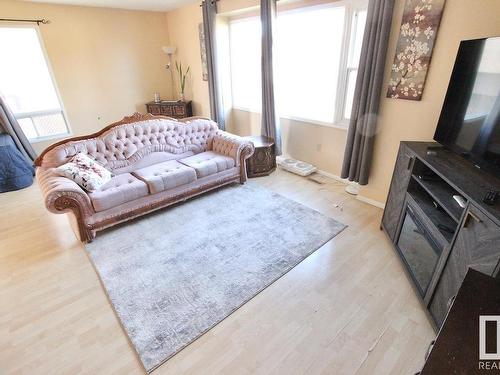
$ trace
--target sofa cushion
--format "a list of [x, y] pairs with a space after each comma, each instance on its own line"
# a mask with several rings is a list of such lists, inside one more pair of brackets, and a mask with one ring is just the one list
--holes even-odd
[[117, 168], [113, 170], [114, 174], [128, 173], [132, 173], [133, 171], [167, 161], [180, 159], [188, 157], [194, 155], [194, 151], [188, 151], [179, 154], [167, 152], [153, 152], [149, 154], [143, 156], [135, 162], [131, 162], [124, 167]]
[[150, 193], [153, 194], [195, 181], [197, 179], [195, 170], [180, 163], [174, 160], [164, 162], [152, 165], [148, 167], [139, 169], [134, 171], [133, 175], [144, 181], [148, 185]]
[[179, 162], [188, 166], [196, 170], [196, 173], [199, 178], [215, 174], [234, 167], [235, 165], [235, 161], [233, 158], [229, 157], [216, 153], [212, 151], [207, 151], [182, 159], [178, 159]]
[[93, 206], [95, 211], [99, 212], [148, 195], [148, 188], [146, 184], [129, 173], [125, 173], [120, 175], [115, 176], [98, 190], [89, 194]]

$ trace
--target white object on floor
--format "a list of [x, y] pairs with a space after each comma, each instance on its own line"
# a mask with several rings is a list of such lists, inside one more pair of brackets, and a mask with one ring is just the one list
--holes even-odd
[[462, 196], [458, 195], [453, 195], [454, 200], [457, 202], [460, 207], [465, 208], [466, 206], [466, 201]]
[[352, 195], [358, 195], [360, 188], [359, 184], [357, 183], [351, 183], [347, 185], [345, 189], [346, 192]]
[[279, 155], [276, 159], [277, 159], [277, 164], [282, 168], [288, 171], [296, 174], [302, 176], [307, 176], [317, 171], [317, 167], [308, 163], [302, 161], [284, 157]]

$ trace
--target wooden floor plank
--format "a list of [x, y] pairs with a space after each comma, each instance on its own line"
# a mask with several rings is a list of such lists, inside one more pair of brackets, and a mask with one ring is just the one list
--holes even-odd
[[[347, 224], [348, 228], [244, 306], [156, 370], [156, 375], [171, 374], [412, 374], [423, 364], [424, 353], [434, 333], [396, 255], [379, 227], [382, 211], [345, 193], [343, 183], [319, 176], [322, 184], [279, 170], [272, 175], [251, 181], [308, 206]], [[97, 276], [82, 246], [75, 238], [66, 215], [54, 215], [45, 210], [38, 187], [34, 185], [24, 190], [0, 195], [0, 374], [143, 374], [143, 369], [108, 301]]]

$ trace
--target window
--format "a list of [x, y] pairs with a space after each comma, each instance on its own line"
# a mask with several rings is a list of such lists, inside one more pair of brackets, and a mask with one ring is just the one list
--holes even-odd
[[231, 76], [232, 100], [235, 107], [248, 110], [254, 112], [260, 112], [261, 107], [261, 26], [259, 17], [253, 17], [232, 21], [229, 26], [229, 32]]
[[[350, 1], [313, 6], [278, 12], [277, 23], [277, 45], [275, 59], [276, 100], [279, 114], [283, 117], [323, 124], [346, 124], [349, 118], [352, 104], [366, 16], [366, 7], [355, 8]], [[261, 103], [261, 38], [260, 19], [255, 17], [231, 21], [229, 26], [230, 38], [233, 107], [256, 112], [260, 111]]]
[[41, 44], [37, 29], [33, 27], [0, 27], [0, 48], [8, 53], [3, 54], [0, 60], [0, 91], [5, 98], [8, 105], [17, 119], [27, 138], [31, 141], [35, 141], [68, 134], [68, 128], [64, 111]]
[[345, 98], [343, 105], [342, 120], [349, 120], [351, 113], [358, 70], [358, 66], [360, 57], [366, 19], [367, 14], [366, 10], [359, 10], [354, 12], [354, 16], [352, 23], [353, 32], [351, 32], [350, 44], [348, 60], [346, 72], [346, 81]]

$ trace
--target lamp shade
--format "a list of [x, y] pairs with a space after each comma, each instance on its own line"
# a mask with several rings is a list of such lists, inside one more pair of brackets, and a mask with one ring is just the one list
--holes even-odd
[[176, 47], [170, 46], [165, 46], [161, 48], [163, 49], [161, 50], [163, 50], [165, 54], [169, 55], [173, 55], [175, 53], [176, 49]]

